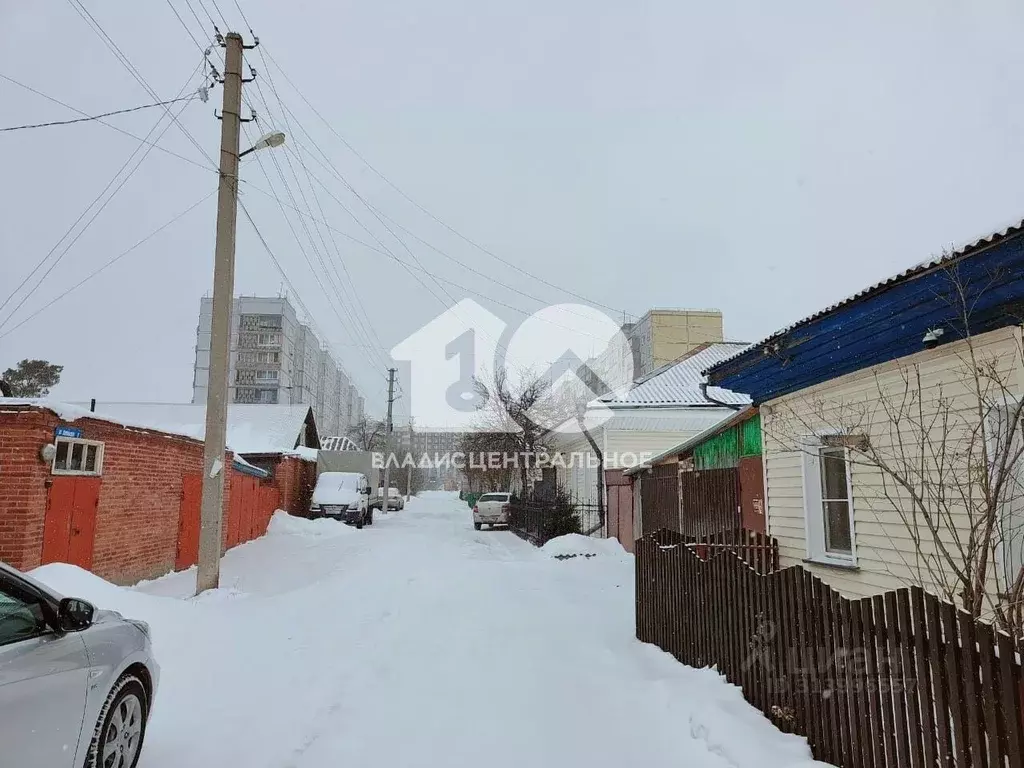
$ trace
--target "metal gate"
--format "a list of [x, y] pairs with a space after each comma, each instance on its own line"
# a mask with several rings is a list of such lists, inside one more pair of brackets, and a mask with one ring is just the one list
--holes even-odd
[[682, 522], [682, 533], [691, 536], [700, 536], [740, 528], [739, 472], [735, 467], [684, 472], [680, 474]]

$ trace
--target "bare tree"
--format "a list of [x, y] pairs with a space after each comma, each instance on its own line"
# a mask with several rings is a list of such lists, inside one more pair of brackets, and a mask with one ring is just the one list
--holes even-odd
[[[971, 332], [971, 322], [979, 296], [999, 282], [999, 275], [968, 281], [955, 263], [945, 270], [950, 288], [938, 293], [955, 311], [947, 322], [931, 331], [929, 342], [949, 341], [954, 375], [937, 376], [934, 353], [875, 369], [859, 395], [836, 400], [821, 393], [781, 399], [762, 420], [767, 437], [783, 450], [815, 453], [820, 449], [808, 446], [807, 437], [817, 435], [820, 444], [845, 447], [855, 493], [854, 508], [875, 518], [892, 551], [890, 571], [904, 581], [920, 584], [957, 603], [974, 617], [990, 617], [1018, 638], [1024, 636], [1024, 487], [1022, 483], [1024, 393], [1017, 386], [1024, 354], [1018, 327], [1003, 331], [1009, 342], [993, 346]], [[899, 522], [891, 531], [894, 512]]]
[[386, 425], [384, 421], [365, 417], [348, 428], [347, 436], [357, 444], [361, 450], [380, 452], [386, 450]]
[[[464, 441], [464, 452], [514, 454], [520, 457], [514, 466], [518, 469], [520, 487], [526, 492], [529, 470], [537, 467], [537, 456], [546, 453], [554, 429], [573, 422], [586, 438], [598, 461], [603, 464], [603, 453], [592, 433], [587, 407], [592, 394], [587, 387], [564, 386], [554, 390], [550, 381], [528, 370], [519, 372], [514, 381], [504, 368], [495, 374], [493, 391], [480, 382], [475, 385], [482, 401], [488, 403], [481, 414], [478, 430], [468, 435]], [[597, 494], [599, 510], [598, 529], [604, 524], [604, 486], [602, 474], [599, 470], [597, 480]], [[470, 481], [483, 482], [486, 472], [467, 470]], [[489, 478], [501, 477], [493, 468]]]

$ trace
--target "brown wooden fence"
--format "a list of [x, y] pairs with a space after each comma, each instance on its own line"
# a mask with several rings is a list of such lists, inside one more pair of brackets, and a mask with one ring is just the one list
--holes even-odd
[[758, 571], [748, 565], [750, 543], [740, 541], [735, 552], [722, 545], [699, 549], [699, 544], [677, 533], [662, 530], [636, 541], [636, 626], [638, 639], [656, 644], [686, 664], [697, 667], [715, 666], [782, 730], [805, 735], [816, 758], [846, 768], [998, 768], [1022, 768], [1024, 741], [1020, 655], [1011, 638], [917, 588], [903, 589], [870, 598], [847, 600], [802, 567], [779, 569], [761, 559]]
[[649, 533], [664, 528], [678, 531], [680, 526], [679, 482], [678, 464], [672, 463], [665, 465], [656, 465], [643, 476], [641, 483], [643, 533]]

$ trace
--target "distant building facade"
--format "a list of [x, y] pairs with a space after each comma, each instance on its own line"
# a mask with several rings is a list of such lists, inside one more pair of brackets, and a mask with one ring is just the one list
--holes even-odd
[[675, 361], [704, 344], [724, 341], [723, 320], [722, 314], [719, 310], [651, 309], [636, 322], [623, 326], [623, 330], [629, 341], [633, 354], [634, 376], [638, 378], [649, 374], [666, 364]]
[[[230, 402], [249, 404], [307, 404], [312, 407], [323, 435], [342, 435], [358, 418], [355, 413], [361, 413], [362, 398], [345, 372], [311, 329], [299, 321], [295, 310], [286, 297], [239, 297], [234, 300], [229, 363]], [[194, 372], [193, 403], [205, 403], [208, 389], [212, 314], [212, 298], [202, 298], [200, 306]]]

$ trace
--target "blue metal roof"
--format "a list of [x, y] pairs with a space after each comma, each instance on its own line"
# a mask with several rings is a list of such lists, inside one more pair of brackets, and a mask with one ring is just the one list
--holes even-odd
[[[925, 334], [936, 327], [944, 330], [940, 345], [965, 338], [967, 327], [972, 335], [1024, 323], [1024, 235], [1022, 223], [979, 241], [954, 254], [916, 266], [777, 333], [707, 370], [709, 383], [750, 395], [756, 405], [840, 376], [921, 351]], [[966, 325], [962, 316], [964, 306], [971, 307]], [[958, 286], [962, 287], [965, 301], [958, 297]]]

